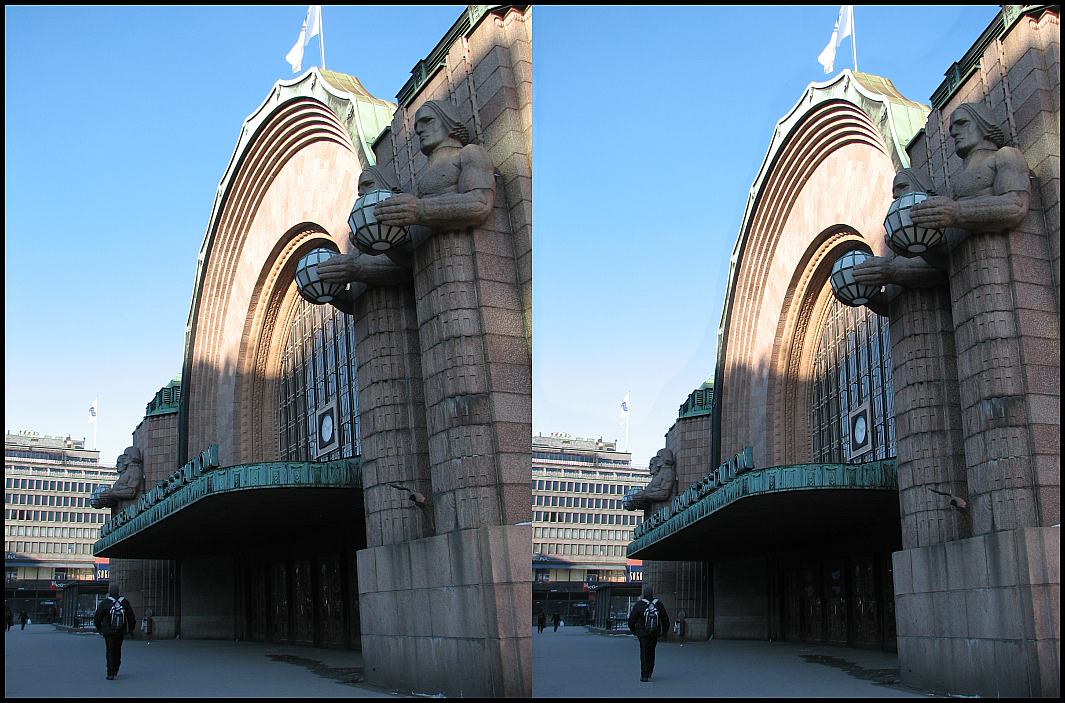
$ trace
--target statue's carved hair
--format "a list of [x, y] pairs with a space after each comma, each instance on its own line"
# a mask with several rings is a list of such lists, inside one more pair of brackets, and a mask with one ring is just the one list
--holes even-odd
[[910, 183], [914, 185], [919, 190], [930, 195], [936, 195], [935, 187], [930, 184], [928, 176], [912, 168], [904, 168], [897, 172], [896, 177], [904, 175], [909, 179]]
[[373, 165], [365, 168], [363, 173], [371, 173], [374, 177], [379, 187], [385, 189], [395, 192], [399, 192], [398, 180], [393, 173], [388, 172], [388, 171], [377, 166]]
[[453, 105], [447, 101], [429, 100], [423, 106], [431, 109], [434, 113], [443, 123], [447, 129], [449, 135], [457, 139], [464, 146], [471, 143], [471, 138], [468, 130], [465, 124], [458, 116]]
[[1008, 144], [1008, 140], [1003, 132], [984, 105], [977, 103], [965, 103], [958, 107], [957, 110], [962, 110], [966, 112], [981, 129], [989, 140], [998, 148], [1002, 148]]

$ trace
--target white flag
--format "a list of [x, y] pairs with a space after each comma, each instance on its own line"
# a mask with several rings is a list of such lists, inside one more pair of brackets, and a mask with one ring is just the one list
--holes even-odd
[[88, 423], [95, 423], [97, 417], [98, 399], [94, 399], [94, 401], [92, 402], [88, 411]]
[[321, 6], [309, 6], [307, 14], [302, 26], [297, 42], [288, 53], [285, 58], [292, 68], [295, 74], [301, 71], [304, 48], [311, 38], [319, 35], [321, 31]]
[[826, 74], [833, 73], [836, 49], [846, 37], [851, 36], [853, 32], [853, 6], [842, 6], [830, 40], [828, 44], [818, 57], [818, 61], [823, 65]]
[[619, 418], [623, 420], [627, 419], [629, 411], [629, 406], [630, 394], [627, 392], [621, 404], [621, 407], [619, 413]]

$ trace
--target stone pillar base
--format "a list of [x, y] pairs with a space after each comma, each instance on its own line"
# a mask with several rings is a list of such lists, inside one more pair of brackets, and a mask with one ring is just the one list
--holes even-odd
[[893, 554], [899, 662], [902, 680], [906, 685], [954, 694], [1009, 697], [1060, 697], [1060, 527], [1042, 528], [1018, 528], [930, 546], [899, 551]]
[[526, 526], [487, 526], [362, 550], [357, 553], [362, 646], [366, 680], [376, 685], [413, 693], [487, 697], [531, 697], [531, 561], [529, 554], [532, 527]]

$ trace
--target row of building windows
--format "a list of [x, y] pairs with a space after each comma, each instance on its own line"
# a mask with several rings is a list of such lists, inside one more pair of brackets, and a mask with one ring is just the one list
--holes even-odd
[[18, 488], [30, 490], [45, 490], [75, 492], [86, 492], [91, 493], [96, 487], [107, 484], [101, 484], [85, 482], [46, 480], [6, 477], [5, 482], [6, 488]]
[[5, 551], [11, 553], [58, 554], [91, 554], [92, 544], [86, 543], [29, 542], [16, 541], [14, 542], [5, 542]]
[[90, 498], [77, 496], [50, 495], [32, 494], [19, 494], [5, 493], [5, 504], [14, 505], [29, 505], [63, 507], [90, 507]]
[[57, 537], [95, 540], [98, 535], [98, 528], [79, 528], [30, 525], [5, 525], [5, 535], [9, 536], [52, 537]]
[[554, 491], [561, 491], [581, 493], [595, 493], [619, 495], [624, 495], [628, 487], [622, 484], [611, 484], [535, 479], [533, 483], [533, 490]]
[[624, 515], [589, 513], [581, 513], [546, 511], [534, 511], [534, 522], [565, 522], [577, 524], [616, 525], [629, 525], [634, 526], [638, 523], [635, 515]]
[[555, 507], [574, 507], [592, 509], [601, 509], [620, 510], [624, 508], [620, 499], [589, 498], [570, 496], [554, 496], [534, 495], [532, 505]]
[[52, 452], [30, 451], [5, 449], [5, 457], [11, 457], [27, 459], [34, 459], [65, 463], [77, 463], [98, 464], [98, 457], [83, 457], [67, 455], [63, 452]]
[[534, 527], [534, 538], [595, 540], [594, 541], [608, 540], [629, 542], [631, 538], [631, 530], [612, 530], [542, 527]]
[[569, 463], [580, 463], [596, 465], [619, 465], [626, 466], [630, 464], [630, 460], [611, 459], [600, 457], [563, 453], [553, 453], [534, 451], [532, 454], [533, 459], [539, 459], [553, 461], [563, 461]]
[[105, 520], [105, 515], [101, 513], [91, 513], [19, 509], [5, 509], [5, 519], [16, 520], [79, 523], [97, 523], [102, 524]]
[[620, 557], [625, 556], [625, 545], [566, 544], [552, 543], [539, 543], [533, 542], [533, 554], [551, 554], [565, 556], [587, 556]]

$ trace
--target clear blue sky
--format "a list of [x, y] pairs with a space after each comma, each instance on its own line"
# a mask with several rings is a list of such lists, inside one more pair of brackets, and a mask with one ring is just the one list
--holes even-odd
[[[815, 58], [827, 42], [839, 8], [583, 8], [542, 6], [534, 11], [534, 431], [621, 438], [617, 408], [627, 389], [632, 391], [631, 446], [641, 464], [660, 446], [682, 400], [712, 371], [727, 266], [746, 196], [778, 118], [794, 104], [808, 82], [826, 78]], [[181, 370], [184, 331], [198, 252], [217, 187], [246, 117], [261, 103], [276, 80], [294, 76], [283, 57], [295, 41], [307, 6], [154, 8], [8, 7], [5, 11], [5, 427], [91, 438], [85, 414], [94, 396], [100, 399], [99, 448], [109, 464], [122, 451], [155, 391]], [[995, 14], [996, 6], [973, 7], [856, 8], [859, 67], [892, 78], [904, 95], [923, 102]], [[372, 93], [390, 100], [462, 10], [462, 6], [406, 8], [325, 7], [326, 66], [357, 75]], [[318, 63], [318, 40], [311, 40], [303, 67]], [[850, 40], [840, 48], [836, 69], [850, 65]]]
[[[92, 427], [86, 423], [89, 403], [99, 396], [98, 442], [103, 462], [114, 464], [157, 390], [181, 371], [184, 333], [198, 253], [217, 186], [238, 139], [243, 120], [266, 98], [275, 81], [295, 76], [284, 58], [296, 40], [308, 7], [173, 7], [169, 8], [9, 7], [5, 8], [5, 428], [92, 439]], [[323, 11], [327, 68], [357, 75], [371, 93], [392, 101], [418, 60], [426, 56], [464, 9], [459, 5], [416, 8], [325, 7]], [[303, 70], [319, 63], [318, 38], [305, 51]]]
[[[808, 83], [827, 79], [816, 58], [828, 41], [840, 7], [665, 7], [537, 8], [534, 35], [534, 432], [623, 439], [617, 411], [626, 391], [631, 391], [630, 446], [636, 462], [643, 465], [660, 446], [686, 396], [713, 372], [729, 259], [742, 219], [747, 194], [768, 147], [775, 124], [798, 100]], [[890, 78], [905, 97], [926, 104], [952, 62], [959, 60], [997, 13], [998, 7], [856, 7], [858, 69]], [[850, 38], [837, 51], [836, 71], [852, 67]]]

